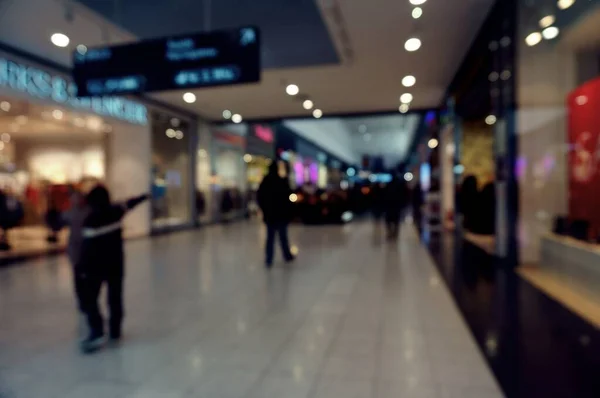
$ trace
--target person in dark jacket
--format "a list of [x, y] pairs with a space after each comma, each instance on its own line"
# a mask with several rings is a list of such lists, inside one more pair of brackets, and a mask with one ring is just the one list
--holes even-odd
[[123, 298], [124, 258], [122, 228], [121, 220], [127, 212], [148, 198], [148, 195], [142, 195], [128, 200], [123, 204], [111, 204], [109, 193], [105, 187], [99, 185], [92, 189], [85, 199], [89, 208], [89, 213], [84, 221], [82, 231], [83, 240], [79, 263], [76, 271], [82, 281], [82, 306], [87, 318], [90, 331], [88, 338], [82, 342], [81, 347], [84, 352], [92, 352], [101, 347], [104, 339], [104, 328], [103, 319], [98, 306], [98, 298], [102, 285], [106, 282], [108, 290], [108, 306], [110, 311], [109, 334], [111, 340], [116, 341], [120, 339], [123, 314]]
[[291, 191], [288, 180], [278, 175], [278, 164], [274, 161], [269, 167], [268, 173], [261, 183], [257, 194], [257, 198], [259, 206], [263, 213], [264, 221], [267, 227], [266, 256], [266, 265], [269, 269], [272, 265], [274, 253], [275, 235], [279, 235], [281, 246], [285, 260], [289, 262], [294, 259], [289, 246], [287, 227], [291, 219], [292, 207], [290, 200]]
[[385, 218], [388, 235], [389, 238], [397, 238], [399, 234], [399, 226], [403, 210], [407, 201], [408, 191], [405, 182], [396, 176], [394, 176], [391, 182], [386, 187], [384, 192], [385, 214]]
[[70, 228], [67, 246], [67, 255], [71, 263], [73, 270], [74, 286], [78, 307], [82, 313], [83, 311], [81, 295], [82, 284], [77, 270], [81, 259], [81, 251], [83, 243], [82, 229], [86, 218], [89, 213], [89, 207], [86, 205], [84, 195], [80, 192], [75, 190], [71, 193], [70, 202], [70, 208], [62, 214], [62, 224], [66, 225]]

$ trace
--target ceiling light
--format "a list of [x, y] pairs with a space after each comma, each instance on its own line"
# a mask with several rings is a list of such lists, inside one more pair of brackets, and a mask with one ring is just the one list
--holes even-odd
[[404, 104], [409, 104], [413, 99], [413, 95], [409, 93], [405, 93], [400, 96], [400, 102]]
[[323, 113], [320, 109], [315, 109], [313, 112], [313, 117], [318, 119], [322, 117]]
[[418, 50], [421, 46], [421, 40], [413, 37], [414, 38], [409, 38], [405, 43], [405, 49], [410, 52], [413, 52]]
[[173, 127], [179, 127], [181, 123], [179, 119], [177, 118], [171, 118], [170, 122]]
[[226, 119], [230, 119], [232, 116], [232, 112], [229, 110], [224, 110], [222, 114], [223, 118]]
[[174, 129], [170, 128], [166, 130], [165, 133], [168, 138], [174, 138], [176, 134]]
[[252, 156], [249, 154], [245, 154], [243, 157], [243, 159], [245, 163], [249, 163], [252, 162]]
[[294, 96], [298, 94], [299, 92], [299, 88], [297, 85], [293, 84], [289, 84], [286, 88], [286, 93], [291, 96]]
[[410, 0], [410, 3], [413, 5], [420, 5], [424, 4], [427, 0]]
[[407, 87], [411, 87], [415, 85], [416, 83], [416, 79], [415, 77], [411, 75], [406, 75], [402, 80], [402, 82], [403, 86]]
[[15, 122], [20, 125], [26, 124], [28, 120], [27, 116], [23, 115], [20, 115], [15, 118]]
[[9, 112], [11, 108], [11, 106], [10, 102], [6, 101], [2, 101], [1, 103], [0, 101], [0, 108], [2, 111]]
[[76, 50], [79, 54], [84, 55], [86, 54], [88, 50], [87, 46], [83, 45], [84, 44], [80, 44], [76, 46]]
[[544, 39], [549, 40], [556, 38], [559, 34], [560, 33], [559, 28], [554, 26], [551, 26], [546, 28], [542, 31], [542, 35]]
[[241, 123], [243, 119], [241, 115], [239, 114], [233, 114], [231, 118], [232, 121], [237, 124]]
[[558, 0], [557, 3], [558, 8], [562, 10], [566, 9], [572, 6], [575, 2], [575, 0]]
[[314, 104], [311, 100], [308, 99], [303, 102], [303, 107], [305, 110], [309, 110], [313, 108]]
[[183, 139], [184, 135], [184, 133], [180, 130], [176, 130], [175, 133], [175, 137], [178, 141], [179, 140]]
[[431, 138], [428, 142], [428, 147], [432, 149], [435, 149], [438, 145], [439, 143], [437, 139], [435, 138]]
[[58, 109], [56, 109], [52, 111], [52, 117], [57, 120], [62, 120], [64, 115], [62, 111]]
[[364, 134], [365, 133], [367, 132], [367, 126], [363, 124], [361, 125], [360, 125], [358, 129], [360, 133]]
[[489, 125], [494, 125], [496, 123], [497, 119], [495, 115], [488, 115], [485, 119], [485, 123]]
[[534, 32], [530, 34], [525, 38], [525, 41], [528, 46], [534, 46], [541, 42], [542, 38], [542, 34], [539, 32]]
[[84, 119], [80, 118], [76, 118], [73, 120], [73, 124], [78, 127], [84, 127], [86, 123]]
[[11, 138], [10, 134], [6, 133], [2, 133], [2, 135], [0, 137], [1, 141], [5, 143], [9, 143], [11, 139]]
[[196, 95], [190, 92], [185, 92], [187, 93], [183, 94], [183, 99], [186, 103], [191, 104], [195, 102], [196, 102]]
[[554, 24], [555, 20], [555, 16], [553, 15], [548, 15], [539, 20], [539, 24], [542, 29], [545, 28], [546, 28]]
[[413, 175], [411, 172], [406, 172], [404, 175], [404, 177], [405, 181], [409, 182], [412, 181], [414, 176]]
[[404, 103], [402, 104], [401, 104], [399, 108], [399, 112], [405, 114], [403, 113], [407, 113], [409, 109], [409, 105]]
[[55, 46], [63, 48], [68, 46], [70, 42], [70, 41], [69, 37], [64, 34], [60, 33], [53, 33], [51, 37], [51, 41]]
[[415, 7], [412, 11], [412, 16], [414, 19], [418, 19], [422, 16], [423, 12], [422, 8], [418, 7]]

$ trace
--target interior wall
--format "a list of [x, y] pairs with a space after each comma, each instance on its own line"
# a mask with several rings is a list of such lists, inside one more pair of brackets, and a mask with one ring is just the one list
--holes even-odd
[[[151, 175], [150, 171], [151, 159], [151, 136], [149, 126], [143, 126], [127, 124], [115, 124], [112, 133], [108, 136], [107, 155], [107, 185], [111, 192], [113, 200], [122, 200], [148, 192], [151, 185]], [[145, 236], [150, 234], [150, 207], [149, 202], [144, 202], [124, 218], [124, 235], [128, 237]]]
[[31, 138], [23, 137], [13, 134], [14, 154], [15, 163], [18, 170], [28, 170], [32, 179], [43, 179], [58, 183], [78, 181], [84, 177], [95, 177], [103, 180], [106, 175], [106, 164], [104, 144], [104, 137], [100, 135], [92, 135], [80, 137], [69, 136], [51, 137], [44, 137], [38, 136]]

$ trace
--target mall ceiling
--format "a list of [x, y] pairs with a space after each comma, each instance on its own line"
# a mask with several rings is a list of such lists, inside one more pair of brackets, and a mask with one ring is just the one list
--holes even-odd
[[[264, 32], [264, 58], [266, 66], [259, 84], [195, 90], [197, 101], [192, 104], [183, 103], [181, 91], [154, 93], [152, 97], [196, 113], [208, 119], [219, 120], [225, 108], [240, 114], [246, 119], [264, 119], [288, 116], [311, 117], [311, 111], [303, 110], [301, 98], [310, 97], [325, 116], [368, 112], [397, 112], [400, 95], [406, 92], [413, 94], [412, 109], [424, 109], [436, 107], [441, 103], [446, 89], [494, 0], [429, 0], [422, 5], [423, 15], [418, 21], [411, 18], [412, 4], [407, 0], [212, 0], [211, 29], [238, 25], [258, 25]], [[200, 31], [205, 21], [199, 0], [117, 0], [117, 12], [110, 11], [115, 1], [85, 0], [2, 0], [0, 4], [0, 41], [67, 66], [71, 66], [70, 53], [77, 44], [92, 46], [121, 43], [147, 37], [192, 30]], [[65, 33], [72, 39], [69, 48], [53, 47], [48, 37], [55, 32]], [[406, 52], [404, 42], [412, 36], [418, 36], [424, 45], [416, 52]], [[285, 86], [289, 83], [298, 84], [301, 94], [293, 98], [285, 94]], [[402, 78], [408, 74], [416, 76], [416, 86], [409, 88], [402, 87]], [[44, 10], [42, 18], [30, 10]]]

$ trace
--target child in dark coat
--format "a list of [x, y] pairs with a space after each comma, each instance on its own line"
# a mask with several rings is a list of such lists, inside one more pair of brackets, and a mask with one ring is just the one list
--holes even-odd
[[98, 306], [98, 298], [102, 285], [106, 282], [108, 290], [108, 304], [110, 312], [109, 333], [111, 340], [118, 341], [121, 336], [121, 327], [123, 315], [123, 300], [124, 256], [123, 247], [122, 226], [121, 222], [126, 213], [148, 198], [148, 194], [129, 199], [123, 204], [112, 204], [107, 189], [102, 186], [96, 186], [85, 198], [90, 210], [83, 224], [82, 233], [83, 238], [81, 256], [76, 272], [82, 283], [82, 306], [87, 318], [90, 331], [88, 338], [82, 342], [81, 347], [84, 352], [92, 352], [101, 347], [104, 339], [104, 326], [103, 319]]

